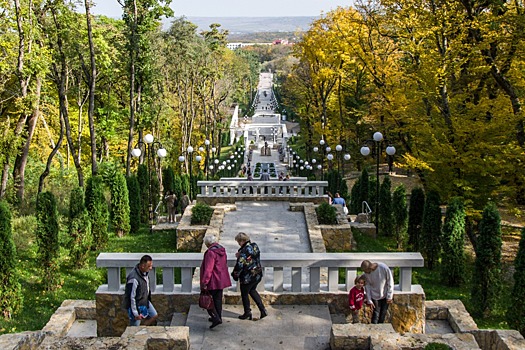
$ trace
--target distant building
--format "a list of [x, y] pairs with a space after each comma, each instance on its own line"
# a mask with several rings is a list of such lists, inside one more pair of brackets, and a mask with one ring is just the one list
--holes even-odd
[[227, 43], [226, 47], [231, 50], [235, 50], [239, 48], [256, 45], [272, 45], [272, 43], [242, 43], [239, 42], [235, 43]]
[[273, 45], [289, 45], [289, 41], [285, 39], [278, 39], [273, 42]]

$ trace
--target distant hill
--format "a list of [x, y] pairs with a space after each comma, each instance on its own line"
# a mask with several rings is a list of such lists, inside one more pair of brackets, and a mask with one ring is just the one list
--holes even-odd
[[[314, 16], [293, 16], [289, 17], [187, 17], [188, 20], [198, 26], [198, 32], [209, 29], [209, 25], [213, 23], [217, 23], [221, 24], [221, 29], [228, 30], [232, 34], [240, 34], [266, 32], [298, 32], [306, 31], [312, 22], [319, 17]], [[168, 27], [173, 19], [169, 19], [164, 22], [164, 26]]]

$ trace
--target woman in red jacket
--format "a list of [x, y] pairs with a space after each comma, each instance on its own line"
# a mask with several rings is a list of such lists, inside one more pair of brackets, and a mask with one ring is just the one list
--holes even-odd
[[201, 290], [208, 290], [213, 299], [214, 305], [214, 309], [208, 311], [212, 324], [209, 328], [213, 328], [222, 323], [222, 307], [223, 289], [232, 286], [227, 264], [227, 256], [225, 248], [217, 243], [215, 236], [210, 235], [204, 238], [204, 242], [208, 249], [206, 250], [200, 269], [200, 278]]

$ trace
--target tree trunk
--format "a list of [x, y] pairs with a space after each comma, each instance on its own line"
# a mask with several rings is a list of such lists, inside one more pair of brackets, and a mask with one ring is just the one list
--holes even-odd
[[18, 154], [15, 163], [14, 171], [13, 175], [17, 198], [21, 203], [24, 199], [25, 191], [25, 170], [27, 163], [30, 147], [39, 116], [40, 112], [39, 106], [41, 93], [42, 79], [37, 77], [35, 94], [36, 98], [35, 107], [31, 116], [27, 121], [27, 132], [26, 139], [22, 148], [22, 152]]
[[91, 4], [89, 0], [84, 0], [86, 15], [88, 38], [90, 53], [90, 64], [91, 72], [87, 79], [89, 86], [88, 120], [90, 135], [91, 157], [91, 165], [92, 175], [96, 175], [98, 171], [97, 160], [96, 133], [94, 123], [94, 107], [96, 84], [97, 71], [96, 69], [95, 50], [93, 40], [92, 27], [90, 9]]
[[134, 51], [137, 50], [138, 52], [136, 40], [137, 30], [137, 18], [138, 14], [136, 1], [133, 1], [133, 17], [134, 15], [131, 38], [130, 61], [130, 106], [129, 129], [127, 150], [126, 167], [126, 176], [130, 176], [131, 153], [133, 145], [133, 137], [135, 121], [135, 114], [136, 106], [134, 92], [135, 94], [135, 71], [136, 57], [137, 53]]

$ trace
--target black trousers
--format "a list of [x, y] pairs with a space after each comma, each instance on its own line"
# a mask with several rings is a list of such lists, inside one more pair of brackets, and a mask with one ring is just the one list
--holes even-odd
[[372, 299], [374, 306], [371, 323], [373, 324], [384, 323], [386, 315], [389, 305], [386, 298], [382, 298], [384, 299], [376, 300]]
[[255, 281], [248, 284], [240, 284], [241, 296], [245, 315], [246, 314], [251, 312], [249, 296], [251, 296], [257, 306], [261, 312], [265, 309], [259, 294], [256, 289], [259, 282]]
[[219, 289], [215, 290], [209, 290], [210, 295], [212, 296], [214, 305], [214, 309], [208, 310], [207, 309], [208, 313], [212, 319], [213, 320], [222, 320], [222, 305], [223, 291], [222, 289]]

